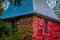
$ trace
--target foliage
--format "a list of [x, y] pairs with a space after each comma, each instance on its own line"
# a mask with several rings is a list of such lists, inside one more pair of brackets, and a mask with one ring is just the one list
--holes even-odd
[[19, 21], [17, 23], [18, 28], [19, 30], [18, 31], [20, 32], [16, 32], [11, 35], [8, 39], [9, 40], [32, 40], [33, 29], [32, 28], [32, 17], [26, 17], [19, 19]]
[[4, 10], [2, 10], [4, 9], [0, 7], [0, 16], [1, 16]]
[[58, 11], [55, 12], [55, 13], [58, 18], [60, 18], [60, 12]]
[[29, 29], [23, 29], [19, 32], [17, 32], [13, 33], [9, 38], [8, 36], [8, 40], [32, 40], [32, 36], [33, 30], [32, 32], [31, 28], [27, 28]]
[[[32, 40], [33, 29], [32, 29], [32, 20], [31, 19], [32, 19], [32, 17], [25, 17], [25, 18], [23, 18], [19, 22], [21, 22], [21, 23], [19, 23], [19, 25], [21, 24], [21, 25], [25, 25], [24, 28], [21, 29], [19, 32], [14, 32], [13, 34], [12, 31], [10, 28], [6, 27], [6, 26], [4, 22], [0, 21], [0, 25], [2, 28], [3, 29], [3, 32], [0, 33], [3, 35], [1, 36], [1, 40]], [[5, 29], [7, 32], [5, 32]], [[25, 24], [24, 24], [25, 23]], [[3, 24], [4, 24], [4, 25]], [[27, 24], [27, 25], [26, 25]]]
[[4, 10], [2, 7], [2, 2], [3, 4], [4, 0], [0, 0], [0, 14], [1, 16]]
[[9, 36], [5, 35], [5, 33], [2, 34], [2, 40], [32, 40], [32, 36], [33, 32], [32, 28], [26, 28], [28, 29], [23, 29], [19, 32], [17, 32], [10, 34], [9, 32], [10, 35]]
[[12, 31], [12, 29], [7, 27], [4, 22], [0, 19], [0, 40], [4, 40], [5, 39], [9, 36], [11, 35]]
[[3, 1], [4, 3], [4, 0], [0, 0], [0, 5], [1, 5]]

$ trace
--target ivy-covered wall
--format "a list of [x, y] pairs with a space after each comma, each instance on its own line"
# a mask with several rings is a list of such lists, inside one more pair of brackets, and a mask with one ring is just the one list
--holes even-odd
[[[26, 31], [30, 35], [31, 32], [32, 32], [32, 29], [33, 29], [33, 34], [31, 34], [32, 36], [31, 38], [32, 40], [60, 40], [60, 24], [55, 22], [55, 21], [47, 20], [47, 24], [45, 23], [45, 19], [42, 18], [37, 16], [30, 16], [30, 17], [19, 18], [19, 20], [17, 21], [17, 30], [19, 32], [21, 31], [22, 32], [22, 29], [24, 29], [23, 34], [22, 35], [25, 33], [25, 29]], [[46, 29], [45, 28], [46, 28], [46, 25], [48, 29], [47, 29], [47, 33], [45, 32]], [[8, 26], [8, 24], [10, 25], [10, 23], [7, 23], [7, 26]], [[26, 29], [27, 29], [27, 30]], [[26, 38], [27, 38], [27, 37]]]
[[32, 21], [33, 23], [32, 17], [26, 17], [19, 19], [17, 22], [17, 31], [19, 31], [24, 28], [27, 28], [32, 27]]
[[11, 28], [12, 26], [12, 25], [11, 21], [5, 21], [5, 24], [6, 26]]
[[[47, 24], [45, 23], [45, 19], [35, 16], [33, 18], [33, 25], [32, 26], [34, 31], [33, 34], [33, 40], [60, 40], [60, 24], [56, 22], [51, 20], [47, 20]], [[46, 28], [47, 25], [47, 30], [44, 28]], [[46, 34], [45, 29], [47, 32]]]

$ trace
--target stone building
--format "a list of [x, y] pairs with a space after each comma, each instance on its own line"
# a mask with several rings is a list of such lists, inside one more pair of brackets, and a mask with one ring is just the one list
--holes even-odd
[[14, 30], [15, 31], [20, 31], [22, 28], [33, 27], [34, 32], [33, 35], [34, 40], [37, 40], [35, 39], [40, 40], [54, 40], [52, 39], [57, 40], [55, 39], [59, 40], [58, 39], [60, 40], [60, 19], [55, 15], [53, 10], [48, 6], [45, 0], [22, 0], [21, 3], [21, 5], [19, 6], [14, 6], [13, 3], [11, 4], [10, 5], [6, 11], [5, 11], [1, 17], [1, 19], [5, 21], [7, 25], [7, 26], [11, 26]]

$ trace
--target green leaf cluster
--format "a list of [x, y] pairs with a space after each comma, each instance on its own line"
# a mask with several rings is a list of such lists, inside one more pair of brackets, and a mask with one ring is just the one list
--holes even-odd
[[9, 36], [12, 34], [12, 28], [7, 27], [4, 22], [0, 19], [0, 40], [4, 40]]
[[8, 36], [8, 40], [23, 40], [21, 39], [28, 40], [32, 40], [32, 36], [33, 32], [32, 29], [28, 28], [29, 29], [23, 29], [19, 32], [17, 32], [13, 33], [9, 38]]
[[0, 17], [4, 11], [3, 7], [2, 9], [2, 4], [4, 1], [5, 0], [0, 0]]
[[55, 13], [58, 18], [60, 18], [60, 12], [58, 11], [55, 12]]

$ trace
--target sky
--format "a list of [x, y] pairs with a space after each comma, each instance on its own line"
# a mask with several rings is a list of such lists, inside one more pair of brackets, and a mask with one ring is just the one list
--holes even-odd
[[[48, 5], [52, 8], [54, 8], [56, 5], [56, 0], [48, 0], [46, 1]], [[4, 10], [5, 10], [9, 7], [10, 3], [6, 1], [8, 1], [9, 0], [5, 0], [5, 3], [4, 1], [3, 6]]]

